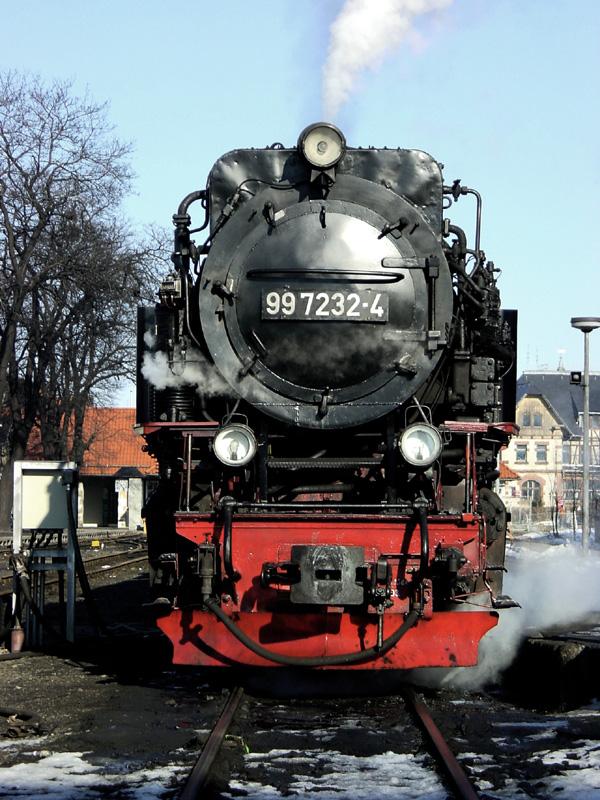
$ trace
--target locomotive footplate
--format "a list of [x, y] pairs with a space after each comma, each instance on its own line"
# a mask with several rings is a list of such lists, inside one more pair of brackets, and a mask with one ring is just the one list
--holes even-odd
[[294, 545], [291, 549], [291, 563], [297, 566], [298, 580], [290, 585], [290, 599], [293, 604], [314, 604], [342, 606], [363, 604], [365, 599], [365, 578], [366, 572], [364, 548], [359, 546], [325, 545]]

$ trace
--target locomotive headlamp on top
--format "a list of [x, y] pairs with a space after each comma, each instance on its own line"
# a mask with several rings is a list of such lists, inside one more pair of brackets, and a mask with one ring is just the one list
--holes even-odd
[[216, 435], [213, 442], [213, 450], [218, 459], [225, 465], [233, 467], [240, 467], [246, 465], [255, 455], [257, 448], [256, 439], [252, 430], [245, 424], [235, 423], [221, 428]]
[[316, 123], [305, 128], [300, 135], [298, 141], [298, 149], [311, 166], [317, 169], [328, 169], [336, 165], [344, 155], [346, 147], [345, 137], [337, 127], [329, 123]]
[[405, 429], [399, 441], [399, 449], [404, 459], [411, 465], [423, 468], [427, 468], [438, 459], [442, 450], [442, 439], [438, 430], [431, 425], [424, 423], [416, 423]]

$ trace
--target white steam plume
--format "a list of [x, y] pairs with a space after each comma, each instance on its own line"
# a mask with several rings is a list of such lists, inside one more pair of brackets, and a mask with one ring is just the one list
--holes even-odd
[[469, 668], [413, 670], [411, 676], [416, 682], [426, 685], [478, 689], [495, 682], [514, 659], [520, 645], [528, 635], [558, 628], [573, 630], [591, 615], [600, 611], [599, 555], [593, 551], [586, 557], [574, 546], [553, 546], [543, 551], [523, 549], [516, 559], [510, 559], [504, 588], [522, 607], [500, 611], [500, 623], [484, 637], [479, 647], [479, 664]]
[[359, 75], [364, 69], [377, 67], [386, 55], [402, 42], [414, 35], [413, 22], [418, 16], [446, 8], [453, 0], [346, 0], [342, 10], [332, 24], [330, 43], [326, 62], [323, 69], [323, 102], [326, 119], [334, 119], [352, 92]]
[[224, 396], [230, 396], [234, 393], [228, 383], [223, 379], [214, 366], [207, 361], [198, 351], [188, 351], [187, 358], [184, 364], [175, 363], [172, 370], [169, 364], [167, 354], [161, 351], [155, 352], [146, 352], [143, 359], [142, 374], [156, 389], [160, 390], [188, 385], [195, 386], [197, 392], [207, 396], [219, 395]]

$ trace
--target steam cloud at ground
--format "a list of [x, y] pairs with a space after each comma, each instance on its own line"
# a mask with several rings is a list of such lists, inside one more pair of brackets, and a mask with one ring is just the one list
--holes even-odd
[[331, 35], [327, 59], [323, 69], [323, 99], [325, 118], [334, 119], [342, 106], [354, 90], [361, 72], [368, 68], [376, 68], [388, 53], [404, 41], [417, 39], [413, 24], [418, 16], [446, 8], [451, 4], [451, 0], [357, 0], [347, 0], [331, 27]]
[[485, 636], [480, 645], [478, 666], [469, 668], [416, 670], [411, 674], [420, 683], [432, 686], [456, 687], [477, 689], [495, 681], [513, 660], [521, 643], [526, 636], [560, 626], [575, 626], [583, 621], [589, 613], [600, 611], [600, 582], [598, 578], [600, 567], [600, 556], [593, 551], [586, 558], [576, 546], [553, 546], [543, 550], [522, 550], [515, 559], [510, 559], [507, 565], [509, 572], [505, 577], [504, 590], [523, 607], [500, 611], [499, 624]]

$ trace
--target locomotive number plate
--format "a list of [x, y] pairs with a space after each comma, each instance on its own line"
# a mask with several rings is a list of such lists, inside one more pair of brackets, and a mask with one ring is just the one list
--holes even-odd
[[261, 299], [261, 316], [263, 320], [324, 321], [345, 321], [386, 323], [389, 318], [389, 298], [387, 293], [372, 291], [352, 291], [346, 290], [324, 291], [309, 291], [282, 289], [262, 290]]

